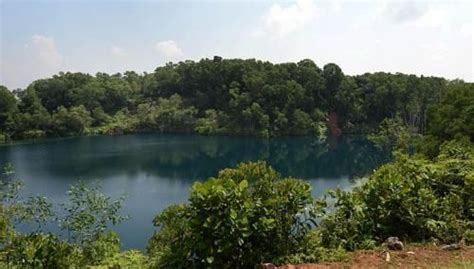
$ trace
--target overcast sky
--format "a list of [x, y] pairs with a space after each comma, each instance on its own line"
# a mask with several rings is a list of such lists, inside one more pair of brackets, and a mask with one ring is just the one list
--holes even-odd
[[254, 58], [276, 62], [287, 62], [310, 58], [320, 66], [330, 62], [338, 64], [347, 75], [378, 71], [411, 73], [430, 76], [442, 76], [450, 79], [459, 78], [473, 82], [473, 4], [469, 1], [396, 1], [334, 1], [326, 2], [306, 0], [286, 1], [126, 1], [53, 0], [17, 1], [0, 0], [1, 10], [1, 54], [0, 83], [12, 89], [25, 87], [34, 80], [50, 76], [60, 71], [79, 71], [93, 74], [99, 71], [112, 73], [130, 70], [151, 72], [158, 66], [170, 61], [189, 59], [197, 60], [218, 55], [228, 58]]

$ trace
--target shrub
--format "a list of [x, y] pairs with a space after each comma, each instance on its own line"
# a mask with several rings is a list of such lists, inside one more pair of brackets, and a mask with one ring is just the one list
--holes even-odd
[[318, 229], [313, 229], [305, 235], [303, 239], [297, 247], [294, 254], [291, 254], [278, 259], [276, 263], [281, 264], [299, 264], [306, 263], [329, 262], [338, 262], [343, 261], [347, 259], [347, 254], [346, 250], [340, 247], [338, 248], [327, 248], [322, 246], [321, 236]]
[[292, 254], [311, 227], [313, 212], [308, 206], [313, 203], [309, 183], [290, 178], [283, 178], [275, 171], [263, 162], [240, 164], [236, 169], [226, 169], [220, 172], [217, 178], [211, 178], [205, 182], [193, 184], [188, 205], [171, 206], [155, 218], [154, 224], [160, 227], [148, 244], [149, 255], [157, 261], [157, 267], [168, 267], [181, 268], [189, 266], [221, 268], [250, 268], [264, 261], [272, 261], [278, 258]]
[[33, 130], [29, 130], [22, 133], [21, 137], [24, 139], [37, 139], [46, 137], [46, 132], [42, 130], [39, 130], [35, 129]]
[[[70, 204], [63, 207], [67, 214], [64, 219], [57, 219], [63, 228], [68, 230], [68, 234], [72, 234], [73, 243], [62, 240], [52, 234], [45, 234], [41, 232], [42, 225], [52, 219], [56, 219], [51, 203], [44, 197], [31, 197], [24, 201], [19, 195], [22, 185], [20, 181], [14, 179], [14, 172], [11, 165], [6, 165], [0, 175], [0, 265], [10, 266], [21, 268], [81, 268], [87, 265], [96, 265], [105, 260], [114, 257], [120, 250], [119, 238], [115, 232], [106, 232], [106, 228], [111, 224], [116, 224], [124, 218], [118, 214], [123, 198], [114, 200], [100, 192], [99, 186], [87, 186], [82, 183], [70, 187]], [[36, 232], [26, 235], [16, 232], [12, 223], [21, 223], [23, 222], [33, 222], [37, 224]]]
[[82, 264], [83, 260], [80, 250], [72, 245], [58, 239], [55, 235], [49, 234], [31, 234], [26, 236], [22, 235], [16, 236], [11, 243], [5, 250], [9, 264], [20, 266], [22, 268], [71, 268], [78, 267]]
[[396, 236], [411, 241], [422, 241], [432, 238], [448, 243], [459, 241], [474, 221], [474, 203], [472, 199], [474, 195], [474, 159], [471, 153], [473, 149], [460, 146], [459, 142], [450, 142], [443, 145], [439, 156], [433, 161], [412, 157], [402, 154], [397, 154], [395, 162], [383, 165], [372, 174], [365, 183], [350, 192], [336, 191], [331, 193], [331, 197], [335, 200], [332, 212], [324, 217], [319, 228], [321, 232], [323, 245], [332, 248], [341, 246], [347, 249], [367, 248], [367, 242], [380, 242], [391, 236]]
[[112, 258], [115, 255], [120, 252], [120, 241], [118, 236], [116, 232], [111, 231], [111, 232], [100, 234], [95, 239], [88, 242], [84, 245], [83, 250], [84, 257], [87, 261], [87, 264], [94, 265], [101, 263], [101, 261]]
[[66, 215], [60, 223], [61, 228], [68, 231], [68, 234], [72, 236], [72, 240], [76, 243], [81, 244], [87, 244], [92, 241], [100, 238], [110, 224], [115, 225], [127, 218], [118, 213], [121, 208], [123, 203], [124, 197], [120, 197], [117, 199], [113, 199], [101, 192], [99, 184], [87, 185], [81, 182], [71, 186], [68, 192], [69, 200], [68, 204], [63, 205]]
[[117, 253], [113, 256], [102, 261], [99, 265], [95, 266], [91, 266], [88, 268], [94, 269], [98, 269], [121, 268], [149, 268], [149, 260], [147, 256], [143, 255], [140, 251], [135, 250], [126, 251]]
[[12, 235], [12, 228], [9, 217], [8, 217], [2, 204], [0, 204], [0, 247], [1, 247], [7, 242], [8, 242]]

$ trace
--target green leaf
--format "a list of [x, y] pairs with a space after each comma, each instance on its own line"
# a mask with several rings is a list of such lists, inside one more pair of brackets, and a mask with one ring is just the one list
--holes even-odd
[[242, 180], [239, 184], [240, 189], [242, 190], [247, 188], [248, 186], [248, 181], [246, 180]]
[[214, 261], [214, 257], [210, 256], [211, 257], [207, 257], [206, 260], [207, 263], [212, 264]]

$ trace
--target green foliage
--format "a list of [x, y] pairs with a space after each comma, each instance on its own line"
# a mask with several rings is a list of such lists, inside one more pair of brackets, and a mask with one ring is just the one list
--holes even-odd
[[37, 231], [41, 231], [42, 225], [51, 220], [52, 220], [55, 215], [52, 209], [52, 205], [46, 197], [38, 196], [32, 196], [25, 201], [19, 204], [20, 210], [17, 210], [15, 218], [19, 222], [34, 222], [37, 227]]
[[13, 118], [15, 111], [16, 113], [17, 105], [17, 101], [13, 94], [5, 87], [1, 85], [0, 86], [0, 132], [6, 132], [10, 131], [13, 127]]
[[79, 249], [65, 242], [58, 239], [55, 235], [49, 234], [31, 234], [29, 235], [19, 235], [13, 238], [13, 241], [2, 251], [6, 252], [8, 264], [19, 266], [22, 268], [73, 268], [82, 264], [82, 257]]
[[22, 215], [22, 209], [24, 208], [18, 200], [18, 196], [21, 189], [23, 185], [19, 180], [14, 179], [14, 175], [15, 173], [12, 164], [8, 164], [1, 168], [0, 177], [0, 247], [4, 246], [10, 242], [15, 233], [12, 221], [16, 216]]
[[320, 227], [323, 245], [329, 247], [343, 247], [350, 250], [367, 247], [367, 242], [381, 242], [390, 236], [395, 236], [412, 241], [421, 241], [434, 238], [443, 242], [455, 242], [460, 240], [467, 229], [472, 226], [474, 219], [472, 198], [474, 194], [473, 182], [474, 160], [471, 145], [467, 145], [457, 142], [448, 142], [443, 145], [440, 155], [434, 161], [398, 154], [394, 163], [384, 165], [378, 169], [360, 186], [349, 192], [339, 190], [331, 193], [331, 197], [335, 200], [332, 212], [322, 219]]
[[104, 112], [103, 108], [101, 107], [96, 107], [98, 108], [94, 108], [91, 113], [92, 119], [92, 125], [95, 126], [99, 126], [107, 124], [110, 120], [110, 116]]
[[440, 147], [442, 143], [442, 140], [441, 140], [436, 137], [432, 135], [425, 135], [427, 136], [422, 136], [414, 139], [413, 144], [416, 151], [418, 155], [424, 156], [430, 159], [432, 159], [436, 158], [439, 153]]
[[[105, 260], [114, 258], [120, 251], [120, 244], [118, 236], [115, 232], [106, 232], [107, 227], [111, 224], [116, 224], [125, 218], [117, 214], [121, 207], [123, 198], [115, 200], [101, 193], [98, 185], [87, 186], [82, 183], [71, 186], [69, 193], [70, 203], [63, 206], [66, 213], [65, 218], [57, 217], [50, 202], [44, 197], [30, 197], [25, 200], [19, 198], [19, 192], [22, 186], [21, 182], [15, 179], [12, 165], [6, 165], [0, 177], [0, 262], [9, 266], [24, 268], [81, 268], [87, 265], [96, 265]], [[72, 242], [65, 241], [52, 234], [44, 234], [41, 230], [45, 222], [57, 220], [63, 229], [68, 230], [68, 234], [72, 236]], [[15, 231], [12, 223], [23, 223], [26, 222], [35, 222], [37, 227], [36, 232], [29, 234], [22, 234]]]
[[153, 225], [160, 228], [159, 232], [155, 232], [148, 244], [147, 251], [155, 266], [161, 268], [184, 268], [188, 264], [193, 262], [189, 256], [189, 243], [190, 229], [188, 221], [188, 207], [185, 205], [172, 205], [165, 209], [153, 219]]
[[429, 133], [444, 140], [452, 139], [459, 135], [470, 137], [471, 142], [474, 142], [474, 83], [465, 83], [457, 81], [454, 81], [449, 83], [447, 89], [439, 103], [432, 107], [430, 111]]
[[12, 137], [16, 139], [32, 139], [46, 136], [46, 131], [50, 129], [51, 125], [51, 114], [44, 108], [38, 95], [33, 89], [30, 88], [18, 94], [21, 101], [18, 105], [19, 113], [14, 115], [15, 127], [12, 132]]
[[204, 135], [216, 134], [220, 134], [225, 132], [225, 130], [221, 127], [225, 119], [225, 115], [221, 112], [213, 109], [210, 109], [205, 111], [205, 116], [201, 118], [199, 118], [196, 122], [195, 128], [194, 129], [196, 133]]
[[297, 264], [310, 263], [333, 262], [339, 262], [343, 261], [347, 259], [347, 251], [342, 248], [327, 248], [322, 246], [321, 238], [320, 233], [317, 229], [313, 229], [308, 233], [305, 236], [300, 242], [300, 244], [295, 248], [295, 253], [281, 258], [277, 260], [276, 264]]
[[102, 261], [99, 265], [95, 266], [91, 266], [88, 268], [94, 269], [98, 269], [121, 268], [150, 268], [150, 262], [147, 256], [143, 255], [140, 251], [135, 250], [131, 250], [117, 253], [113, 256]]
[[279, 174], [263, 162], [240, 164], [236, 169], [226, 169], [220, 172], [218, 178], [211, 178], [204, 183], [194, 183], [190, 196], [189, 205], [172, 206], [156, 217], [154, 224], [160, 228], [150, 241], [148, 249], [150, 257], [156, 260], [158, 267], [170, 267], [180, 268], [188, 266], [224, 268], [251, 267], [261, 262], [271, 260], [291, 254], [300, 241], [311, 227], [312, 210], [308, 206], [313, 202], [309, 184], [290, 178], [281, 178]]
[[95, 238], [86, 242], [82, 250], [84, 259], [85, 259], [87, 264], [94, 265], [100, 264], [104, 260], [110, 259], [120, 252], [120, 243], [118, 235], [114, 232], [110, 232], [106, 233], [101, 233]]
[[394, 149], [402, 150], [407, 151], [410, 140], [410, 134], [407, 129], [403, 124], [400, 118], [395, 118], [391, 119], [385, 118], [380, 124], [375, 133], [369, 134], [368, 139], [373, 142], [375, 146], [381, 150], [390, 151]]
[[127, 109], [123, 109], [118, 111], [114, 116], [110, 118], [106, 125], [101, 127], [97, 130], [100, 134], [114, 135], [128, 133], [133, 132], [135, 127], [137, 124], [137, 119], [131, 116], [129, 111]]
[[124, 198], [113, 199], [107, 196], [100, 191], [100, 185], [96, 184], [87, 186], [83, 181], [79, 183], [71, 186], [68, 192], [69, 198], [69, 203], [63, 205], [66, 214], [60, 223], [61, 228], [68, 231], [68, 234], [73, 241], [82, 245], [98, 239], [104, 232], [107, 228], [109, 224], [115, 225], [126, 219], [118, 213], [122, 206]]
[[4, 87], [0, 90], [0, 132], [14, 139], [91, 134], [116, 134], [136, 132], [195, 132], [201, 134], [231, 134], [267, 137], [281, 136], [308, 135], [325, 138], [326, 115], [333, 115], [337, 122], [331, 122], [332, 129], [347, 132], [374, 132], [384, 119], [392, 119], [398, 116], [410, 133], [431, 134], [444, 138], [453, 138], [456, 133], [472, 136], [472, 84], [458, 81], [447, 81], [441, 78], [385, 73], [378, 73], [348, 76], [334, 63], [327, 64], [321, 69], [313, 61], [306, 59], [296, 63], [274, 64], [257, 60], [225, 59], [216, 56], [212, 59], [171, 63], [159, 67], [151, 74], [138, 74], [132, 71], [111, 75], [98, 72], [95, 76], [79, 73], [60, 73], [50, 78], [35, 81], [24, 90], [14, 92], [18, 99]]
[[56, 134], [62, 136], [75, 135], [83, 133], [87, 127], [91, 126], [92, 120], [90, 114], [83, 105], [76, 107], [71, 107], [69, 110], [62, 106], [58, 108], [58, 111], [53, 115], [52, 120], [52, 128]]
[[185, 132], [193, 129], [194, 121], [194, 116], [196, 113], [195, 107], [184, 107], [182, 99], [179, 95], [175, 94], [168, 98], [159, 98], [157, 104], [148, 103], [140, 104], [138, 107], [137, 115], [138, 119], [138, 129], [150, 130], [162, 133], [165, 132]]
[[464, 238], [468, 244], [474, 245], [474, 229], [468, 229], [470, 230], [466, 230], [464, 234]]
[[3, 204], [14, 204], [18, 198], [19, 191], [20, 191], [23, 185], [21, 181], [14, 179], [15, 172], [12, 164], [7, 164], [1, 168], [0, 175], [0, 202]]

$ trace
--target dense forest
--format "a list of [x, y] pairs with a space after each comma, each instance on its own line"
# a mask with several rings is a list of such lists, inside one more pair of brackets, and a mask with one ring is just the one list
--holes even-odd
[[117, 134], [143, 132], [247, 135], [264, 137], [309, 135], [319, 137], [344, 133], [367, 133], [375, 131], [384, 119], [393, 119], [402, 124], [412, 133], [427, 134], [441, 134], [449, 138], [462, 129], [474, 138], [474, 113], [472, 105], [459, 113], [451, 108], [464, 103], [472, 104], [474, 99], [473, 84], [460, 81], [451, 81], [441, 78], [400, 74], [376, 73], [353, 76], [345, 75], [337, 65], [330, 63], [321, 68], [308, 59], [295, 63], [274, 64], [258, 60], [224, 59], [217, 56], [212, 59], [171, 63], [159, 67], [152, 73], [139, 74], [132, 71], [111, 75], [99, 72], [94, 76], [82, 73], [60, 73], [52, 77], [35, 81], [26, 88], [13, 90], [0, 86], [0, 141], [46, 137], [97, 134]]

